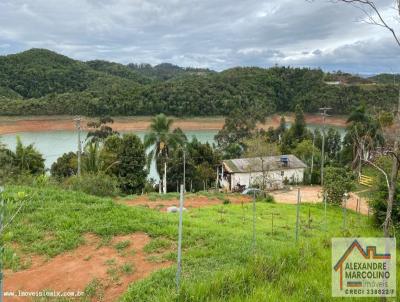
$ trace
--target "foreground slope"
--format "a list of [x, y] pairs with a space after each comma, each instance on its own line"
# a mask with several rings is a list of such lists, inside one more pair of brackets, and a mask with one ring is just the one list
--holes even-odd
[[[372, 227], [368, 218], [349, 211], [347, 219], [347, 230], [342, 229], [342, 209], [328, 206], [327, 224], [324, 223], [324, 211], [321, 205], [301, 205], [300, 242], [295, 242], [296, 206], [257, 202], [256, 221], [256, 246], [252, 242], [252, 203], [224, 204], [221, 198], [221, 203], [210, 207], [192, 208], [184, 214], [182, 291], [177, 296], [175, 285], [175, 265], [152, 274], [147, 278], [132, 284], [120, 299], [126, 301], [331, 301], [330, 266], [331, 258], [330, 237], [351, 236], [381, 236], [380, 232]], [[73, 251], [84, 244], [87, 234], [100, 237], [106, 246], [114, 236], [138, 233], [146, 233], [153, 241], [145, 249], [150, 253], [155, 253], [150, 261], [175, 261], [178, 216], [141, 206], [128, 207], [111, 200], [53, 188], [39, 188], [8, 186], [5, 193], [9, 214], [18, 208], [20, 199], [26, 204], [10, 228], [5, 232], [4, 239], [6, 243], [5, 261], [6, 267], [24, 271], [23, 259], [31, 255], [45, 255], [51, 259], [69, 251]], [[101, 281], [95, 287], [91, 284], [81, 284], [94, 297], [102, 293]], [[170, 251], [162, 257], [164, 251]], [[15, 251], [17, 257], [12, 257]]]

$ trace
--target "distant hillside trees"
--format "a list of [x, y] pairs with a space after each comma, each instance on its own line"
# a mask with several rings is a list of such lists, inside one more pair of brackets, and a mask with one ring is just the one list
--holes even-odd
[[[345, 114], [350, 112], [352, 108], [364, 102], [368, 105], [387, 110], [392, 110], [395, 103], [397, 89], [392, 81], [382, 80], [385, 76], [372, 78], [367, 81], [362, 78], [341, 73], [327, 74], [318, 69], [277, 67], [267, 69], [252, 67], [239, 67], [217, 72], [206, 69], [184, 68], [170, 64], [161, 64], [153, 67], [147, 64], [132, 64], [126, 65], [98, 60], [86, 62], [80, 62], [44, 49], [33, 49], [22, 53], [0, 57], [0, 115], [33, 115], [78, 114], [90, 116], [115, 115], [154, 115], [162, 112], [168, 115], [179, 116], [193, 116], [228, 115], [237, 109], [249, 109], [266, 114], [285, 111], [294, 111], [296, 105], [300, 105], [305, 112], [316, 112], [320, 106], [331, 106], [335, 114]], [[327, 85], [325, 81], [338, 78], [343, 80], [341, 85]]]

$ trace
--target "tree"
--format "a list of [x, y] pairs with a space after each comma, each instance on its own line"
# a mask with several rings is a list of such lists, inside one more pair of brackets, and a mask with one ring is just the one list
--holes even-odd
[[329, 158], [329, 159], [333, 160], [337, 160], [338, 159], [338, 155], [341, 149], [341, 138], [340, 134], [337, 130], [333, 128], [329, 128], [327, 132], [325, 146], [325, 151]]
[[134, 134], [124, 134], [121, 139], [120, 147], [117, 152], [118, 164], [118, 172], [117, 176], [122, 190], [125, 194], [139, 193], [145, 184], [148, 173], [146, 166], [146, 157], [145, 148], [139, 137]]
[[17, 136], [17, 143], [15, 153], [15, 162], [17, 167], [21, 173], [26, 172], [30, 174], [40, 174], [44, 173], [45, 169], [44, 161], [45, 161], [41, 153], [36, 150], [33, 144], [26, 146], [23, 145], [21, 140], [19, 136]]
[[[374, 1], [370, 0], [338, 0], [339, 2], [343, 2], [349, 4], [353, 4], [360, 5], [360, 9], [363, 11], [367, 18], [368, 19], [364, 22], [374, 25], [387, 29], [392, 35], [394, 39], [400, 48], [400, 39], [399, 35], [394, 28], [390, 26], [384, 16], [379, 10], [377, 6]], [[394, 4], [394, 8], [400, 17], [400, 0], [393, 0]]]
[[340, 204], [343, 199], [345, 193], [350, 191], [352, 182], [351, 179], [351, 174], [347, 172], [344, 168], [328, 167], [325, 170], [323, 190], [328, 202], [334, 204]]
[[257, 121], [255, 118], [250, 118], [246, 113], [239, 109], [235, 109], [226, 119], [223, 128], [216, 134], [215, 139], [219, 147], [222, 149], [228, 148], [232, 144], [240, 144], [243, 148], [243, 140], [251, 136], [256, 127]]
[[345, 140], [348, 144], [347, 147], [351, 147], [353, 155], [352, 168], [357, 170], [358, 175], [360, 175], [363, 162], [369, 160], [372, 151], [383, 143], [383, 139], [379, 125], [376, 121], [377, 120], [368, 113], [367, 113], [365, 105], [361, 105], [354, 109], [350, 115], [347, 121], [348, 124], [346, 137], [348, 135], [350, 139]]
[[[184, 141], [183, 140], [182, 132], [178, 130], [179, 131], [171, 131], [173, 120], [168, 118], [164, 114], [160, 114], [152, 118], [150, 126], [150, 132], [145, 136], [144, 141], [144, 146], [147, 148], [152, 147], [152, 149], [148, 155], [148, 165], [149, 167], [152, 160], [156, 160], [157, 168], [158, 172], [161, 177], [163, 186], [164, 195], [167, 191], [167, 162], [170, 154], [173, 150], [179, 146], [183, 146]], [[162, 174], [161, 172], [165, 172]], [[160, 191], [161, 193], [161, 186]]]
[[92, 140], [94, 141], [91, 141], [86, 144], [82, 158], [83, 164], [83, 172], [88, 173], [96, 174], [104, 169], [104, 164], [101, 155], [101, 147], [98, 141], [96, 140]]
[[[392, 213], [393, 205], [396, 193], [397, 183], [397, 178], [399, 173], [400, 161], [400, 144], [399, 140], [400, 132], [400, 90], [399, 93], [399, 97], [397, 113], [395, 121], [396, 128], [395, 129], [395, 137], [389, 153], [392, 158], [392, 168], [389, 175], [375, 165], [370, 161], [362, 159], [373, 166], [385, 176], [388, 189], [387, 209], [386, 216], [383, 226], [385, 236], [389, 237], [389, 230], [392, 224]], [[350, 4], [355, 4], [360, 5], [360, 9], [366, 14], [367, 19], [367, 23], [385, 28], [391, 33], [396, 43], [400, 48], [400, 39], [397, 32], [389, 25], [373, 0], [339, 0], [338, 1]], [[393, 0], [395, 10], [398, 16], [400, 16], [400, 0]]]
[[64, 178], [72, 176], [77, 174], [77, 157], [76, 153], [72, 152], [68, 152], [70, 153], [65, 153], [54, 162], [51, 167], [50, 171], [52, 176], [59, 178]]
[[[294, 155], [295, 155], [304, 162], [305, 162], [310, 169], [309, 176], [308, 180], [306, 176], [304, 177], [305, 181], [313, 183], [319, 183], [319, 171], [318, 167], [320, 167], [321, 161], [321, 152], [319, 148], [314, 145], [312, 141], [307, 139], [299, 143], [292, 151]], [[312, 172], [311, 170], [311, 166], [313, 166]]]
[[87, 125], [89, 129], [86, 139], [92, 142], [104, 141], [107, 137], [118, 133], [112, 129], [108, 124], [111, 124], [115, 121], [110, 117], [100, 117], [98, 122], [91, 121], [93, 122], [88, 122]]
[[306, 134], [306, 124], [304, 114], [302, 107], [298, 104], [295, 108], [295, 120], [293, 126], [291, 127], [292, 135], [299, 141], [303, 139]]
[[[208, 143], [202, 143], [195, 138], [191, 141], [186, 143], [185, 153], [186, 151], [186, 187], [190, 182], [190, 186], [194, 192], [195, 191], [203, 190], [205, 184], [215, 184], [216, 178], [216, 169], [220, 162], [221, 157], [219, 152]], [[183, 150], [181, 148], [174, 150], [170, 157], [170, 163], [168, 167], [168, 173], [170, 181], [168, 185], [169, 190], [174, 190], [177, 184], [182, 183], [183, 179], [182, 171], [183, 165]]]
[[15, 165], [15, 155], [11, 150], [7, 149], [5, 145], [3, 145], [0, 141], [0, 181], [3, 181], [8, 178], [12, 177], [17, 174], [16, 168]]
[[294, 122], [288, 131], [285, 131], [282, 136], [280, 143], [280, 148], [282, 153], [287, 154], [291, 153], [291, 152], [296, 146], [299, 143], [305, 139], [310, 139], [311, 135], [310, 131], [307, 129], [304, 114], [302, 107], [298, 104], [295, 109], [295, 118]]
[[243, 155], [246, 157], [259, 157], [272, 156], [280, 154], [278, 145], [274, 143], [270, 143], [268, 142], [266, 137], [261, 135], [257, 135], [247, 139], [244, 141], [245, 151]]

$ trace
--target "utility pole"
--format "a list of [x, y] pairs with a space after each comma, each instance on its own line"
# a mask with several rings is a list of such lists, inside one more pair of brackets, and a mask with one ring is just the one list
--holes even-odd
[[219, 174], [218, 165], [216, 168], [216, 180], [215, 187], [216, 193], [218, 190], [218, 186], [219, 178]]
[[300, 214], [300, 205], [301, 201], [300, 188], [298, 188], [297, 194], [297, 198], [296, 215], [296, 225], [295, 238], [297, 244], [299, 232]]
[[78, 160], [77, 175], [80, 176], [81, 174], [81, 155], [82, 151], [81, 142], [81, 117], [79, 116], [74, 119], [74, 120], [76, 124], [76, 128], [78, 133], [78, 149], [77, 154]]
[[184, 148], [183, 150], [183, 189], [185, 193], [186, 191], [186, 153]]
[[327, 107], [318, 108], [320, 109], [323, 120], [322, 143], [322, 149], [321, 168], [321, 186], [323, 186], [324, 180], [324, 160], [325, 136], [325, 120], [327, 115], [328, 117], [327, 111], [333, 109], [328, 107]]
[[182, 241], [182, 227], [183, 213], [184, 193], [184, 187], [182, 184], [180, 187], [180, 194], [179, 215], [178, 236], [178, 249], [177, 262], [176, 283], [177, 291], [179, 294], [180, 286], [181, 269], [181, 265]]
[[315, 130], [313, 131], [313, 135], [312, 152], [311, 162], [310, 177], [310, 186], [312, 183], [312, 177], [314, 165], [314, 156], [315, 140]]

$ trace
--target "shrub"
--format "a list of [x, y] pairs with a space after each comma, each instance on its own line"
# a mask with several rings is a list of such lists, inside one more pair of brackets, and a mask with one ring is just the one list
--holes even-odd
[[[386, 216], [387, 207], [388, 191], [387, 187], [386, 182], [383, 178], [379, 176], [376, 191], [372, 195], [368, 202], [370, 207], [372, 208], [374, 220], [377, 226], [381, 226], [385, 220]], [[400, 182], [398, 182], [392, 212], [392, 219], [394, 227], [398, 229], [400, 228]]]
[[98, 196], [114, 196], [119, 194], [119, 184], [116, 178], [100, 173], [98, 174], [85, 174], [81, 176], [73, 176], [69, 178], [64, 181], [64, 187], [71, 190], [84, 192], [85, 193]]
[[352, 178], [350, 173], [346, 169], [342, 168], [333, 167], [329, 167], [325, 169], [325, 173], [323, 190], [327, 197], [327, 200], [329, 203], [340, 204], [342, 201], [344, 193], [350, 191], [352, 187]]
[[273, 196], [269, 194], [266, 194], [266, 195], [263, 201], [269, 203], [275, 203], [275, 200]]
[[72, 152], [68, 152], [70, 153], [65, 153], [60, 157], [57, 160], [57, 161], [52, 164], [51, 169], [50, 171], [52, 176], [59, 178], [69, 177], [73, 175], [76, 175], [77, 171], [77, 157], [76, 153]]

